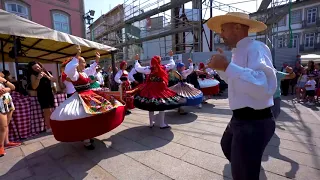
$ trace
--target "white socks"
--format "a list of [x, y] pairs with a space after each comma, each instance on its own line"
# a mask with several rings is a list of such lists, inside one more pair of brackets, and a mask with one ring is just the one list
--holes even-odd
[[153, 127], [156, 115], [155, 117], [154, 112], [155, 111], [150, 111], [149, 114], [149, 124], [150, 122], [149, 126], [152, 127]]
[[160, 111], [158, 115], [159, 123], [160, 127], [164, 127], [168, 125], [164, 122], [165, 112], [164, 111]]
[[155, 115], [154, 116], [154, 112], [152, 111], [150, 112], [149, 113], [149, 124], [150, 122], [149, 126], [152, 127], [153, 127], [153, 126], [155, 122], [155, 120], [159, 120], [159, 123], [160, 127], [164, 127], [168, 126], [164, 121], [165, 113], [164, 111], [160, 111], [159, 114]]

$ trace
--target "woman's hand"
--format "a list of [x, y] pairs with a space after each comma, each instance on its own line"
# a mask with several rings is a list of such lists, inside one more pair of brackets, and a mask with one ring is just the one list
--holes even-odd
[[191, 58], [189, 58], [188, 61], [190, 63], [192, 63], [193, 62]]
[[100, 53], [98, 52], [96, 52], [96, 63], [99, 63], [100, 57]]
[[40, 72], [37, 77], [38, 81], [39, 80], [43, 79], [41, 78], [44, 77], [45, 73], [44, 72]]
[[81, 54], [81, 49], [80, 45], [78, 45], [76, 46], [77, 54]]
[[10, 88], [1, 88], [0, 91], [0, 95], [2, 95], [6, 93], [10, 92]]

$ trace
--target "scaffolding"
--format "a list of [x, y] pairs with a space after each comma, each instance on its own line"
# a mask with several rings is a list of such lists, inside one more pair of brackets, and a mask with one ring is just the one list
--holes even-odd
[[[306, 5], [318, 2], [318, 0], [263, 0], [260, 5], [257, 12], [253, 13], [252, 16], [256, 17], [256, 19], [265, 23], [268, 27], [266, 31], [260, 33], [256, 33], [257, 37], [261, 37], [264, 36], [263, 40], [270, 48], [272, 52], [274, 64], [278, 66], [283, 61], [290, 61], [286, 59], [295, 59], [291, 57], [295, 57], [300, 51], [299, 46], [300, 42], [300, 38], [296, 39], [292, 34], [291, 24], [290, 23], [291, 19], [289, 15], [289, 30], [279, 32], [279, 24], [286, 16], [291, 14], [291, 10], [297, 7]], [[299, 44], [295, 47], [292, 47], [291, 45], [294, 40]], [[278, 42], [281, 42], [281, 49], [277, 48], [279, 46]], [[305, 27], [304, 22], [302, 22], [302, 27]]]
[[[204, 25], [209, 18], [213, 16], [215, 10], [227, 12], [240, 12], [251, 13], [236, 7], [237, 4], [252, 2], [257, 2], [257, 0], [240, 0], [236, 2], [228, 4], [213, 0], [124, 0], [123, 7], [123, 21], [109, 27], [100, 35], [95, 39], [100, 39], [106, 36], [112, 32], [121, 30], [122, 34], [122, 40], [118, 41], [113, 44], [108, 44], [118, 48], [122, 54], [120, 59], [131, 60], [135, 54], [141, 54], [142, 59], [148, 59], [152, 55], [158, 55], [165, 56], [168, 51], [172, 49], [177, 54], [197, 52], [201, 52], [205, 50], [210, 51], [214, 50], [214, 40], [215, 34]], [[158, 47], [154, 45], [158, 43]]]

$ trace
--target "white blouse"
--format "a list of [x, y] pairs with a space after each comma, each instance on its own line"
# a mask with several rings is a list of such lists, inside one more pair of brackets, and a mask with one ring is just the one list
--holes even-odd
[[181, 72], [181, 75], [183, 79], [186, 79], [187, 77], [188, 76], [192, 73], [194, 69], [193, 64], [194, 63], [190, 63], [189, 68], [190, 69], [187, 69]]
[[[124, 70], [119, 70], [115, 76], [114, 79], [118, 84], [121, 84], [123, 82], [119, 79], [121, 78], [123, 74], [127, 74], [128, 75], [128, 72], [126, 70], [122, 71]], [[128, 79], [131, 84], [129, 77], [130, 76], [127, 76]]]
[[[64, 71], [67, 76], [68, 77], [73, 81], [77, 81], [79, 78], [79, 72], [77, 71], [77, 67], [79, 64], [79, 58], [78, 60], [75, 56], [66, 66]], [[97, 64], [98, 63], [94, 62], [88, 68], [84, 69], [84, 73], [81, 74], [88, 78], [88, 76], [93, 75], [96, 73], [96, 68]]]
[[[139, 60], [136, 60], [135, 65], [135, 67], [134, 67], [137, 72], [145, 74], [150, 74], [151, 72], [150, 66], [144, 66], [146, 67], [141, 66], [139, 62], [137, 61]], [[170, 62], [168, 64], [164, 65], [167, 72], [168, 71], [172, 69], [175, 68], [175, 63], [172, 56], [171, 58], [170, 56]]]

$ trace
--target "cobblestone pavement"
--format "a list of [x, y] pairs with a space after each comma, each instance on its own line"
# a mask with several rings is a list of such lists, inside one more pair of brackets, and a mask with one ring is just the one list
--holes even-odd
[[[61, 180], [76, 179], [105, 179], [110, 180], [114, 179], [127, 180], [164, 180], [168, 179], [195, 180], [212, 180], [231, 179], [230, 166], [223, 154], [219, 143], [223, 132], [231, 116], [227, 99], [211, 100], [200, 109], [188, 107], [189, 115], [180, 116], [174, 111], [166, 112], [166, 120], [172, 126], [171, 130], [161, 130], [156, 127], [152, 129], [148, 128], [148, 112], [134, 109], [132, 114], [126, 117], [124, 123], [113, 131], [98, 137], [95, 142], [96, 150], [88, 151], [83, 148], [81, 143], [58, 143], [52, 135], [42, 135], [30, 140], [25, 141], [23, 146], [7, 150], [7, 155], [0, 159], [0, 180], [17, 180], [21, 179], [34, 180], [57, 179]], [[285, 99], [282, 104], [282, 111], [277, 123], [276, 133], [268, 145], [264, 154], [260, 179], [280, 180], [290, 178], [301, 180], [315, 180], [320, 179], [320, 118], [317, 108], [308, 108], [302, 105]]]

